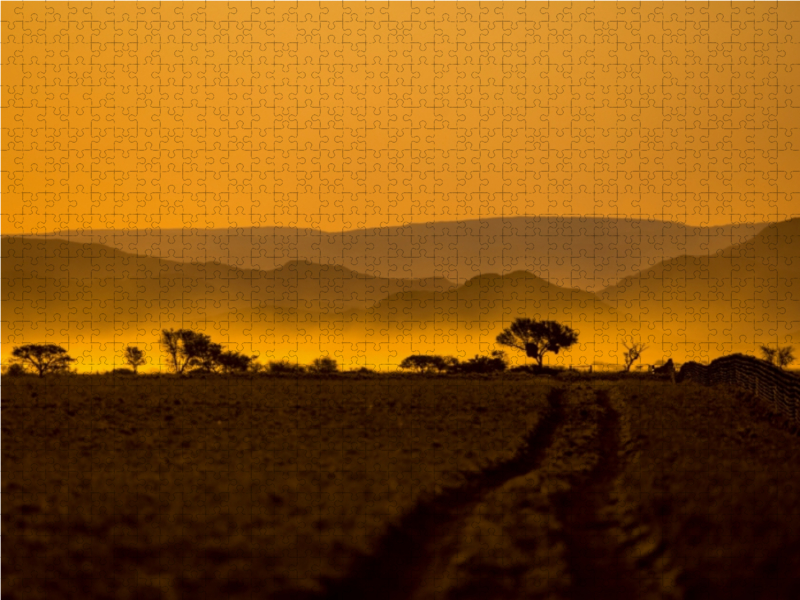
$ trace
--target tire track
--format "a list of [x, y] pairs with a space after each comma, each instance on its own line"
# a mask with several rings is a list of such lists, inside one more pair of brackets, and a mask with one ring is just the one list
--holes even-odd
[[637, 582], [639, 577], [634, 567], [629, 566], [614, 530], [618, 525], [613, 515], [608, 513], [616, 501], [612, 494], [613, 482], [622, 469], [619, 456], [620, 432], [619, 414], [611, 407], [607, 390], [595, 390], [598, 405], [602, 407], [596, 444], [599, 459], [593, 469], [586, 475], [573, 481], [570, 489], [556, 497], [556, 513], [563, 527], [562, 537], [567, 549], [566, 556], [572, 582], [567, 598], [601, 600], [608, 599], [621, 600], [643, 598], [648, 596]]
[[474, 475], [461, 487], [447, 491], [427, 502], [421, 503], [385, 534], [374, 553], [360, 560], [346, 579], [329, 584], [323, 598], [330, 600], [374, 600], [424, 600], [437, 597], [437, 583], [452, 559], [465, 521], [486, 495], [511, 480], [537, 468], [553, 438], [553, 434], [563, 419], [562, 400], [565, 394], [564, 388], [553, 388], [548, 397], [549, 406], [541, 420], [526, 438], [525, 445], [514, 458]]

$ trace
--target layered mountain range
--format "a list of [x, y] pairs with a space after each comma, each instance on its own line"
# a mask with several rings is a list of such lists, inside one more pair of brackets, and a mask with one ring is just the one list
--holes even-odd
[[682, 255], [705, 255], [752, 238], [765, 224], [747, 223], [708, 227], [691, 227], [680, 223], [646, 219], [639, 220], [584, 217], [510, 217], [416, 224], [402, 226], [334, 232], [298, 227], [265, 227], [218, 229], [162, 229], [66, 231], [49, 235], [79, 243], [96, 243], [116, 248], [125, 252], [183, 262], [219, 262], [244, 269], [273, 270], [291, 261], [304, 260], [320, 264], [337, 265], [376, 277], [389, 278], [444, 278], [460, 284], [480, 274], [528, 271], [557, 285], [595, 292], [670, 258]]
[[744, 225], [702, 229], [661, 222], [620, 220], [554, 220], [525, 218], [431, 224], [336, 234], [307, 230], [88, 232], [41, 236], [3, 236], [2, 241], [2, 276], [3, 342], [13, 344], [44, 340], [71, 343], [87, 356], [105, 355], [108, 362], [125, 343], [147, 344], [157, 354], [157, 334], [164, 327], [193, 327], [242, 348], [256, 349], [268, 356], [316, 356], [333, 348], [343, 358], [361, 359], [377, 352], [388, 363], [408, 352], [470, 354], [494, 348], [494, 335], [519, 316], [564, 321], [580, 332], [580, 347], [571, 351], [570, 360], [613, 362], [621, 339], [643, 339], [655, 346], [653, 357], [701, 358], [729, 351], [751, 351], [761, 343], [797, 340], [800, 323], [800, 218], [766, 226]]

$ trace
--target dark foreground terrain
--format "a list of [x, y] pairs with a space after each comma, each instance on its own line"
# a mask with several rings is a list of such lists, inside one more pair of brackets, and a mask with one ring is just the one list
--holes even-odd
[[800, 438], [783, 426], [758, 402], [725, 390], [636, 379], [613, 381], [507, 376], [503, 378], [365, 376], [361, 378], [225, 378], [191, 379], [84, 376], [4, 378], [2, 394], [2, 599], [47, 598], [304, 598], [458, 599], [525, 598], [800, 598]]

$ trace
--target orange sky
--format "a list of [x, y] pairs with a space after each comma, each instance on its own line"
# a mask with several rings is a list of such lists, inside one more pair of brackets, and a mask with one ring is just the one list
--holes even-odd
[[332, 230], [484, 216], [583, 214], [668, 217], [694, 224], [776, 220], [800, 215], [798, 143], [800, 84], [800, 8], [797, 3], [621, 3], [391, 3], [210, 4], [194, 3], [3, 3], [2, 93], [2, 233], [41, 232], [72, 228], [217, 227], [263, 225], [309, 226]]

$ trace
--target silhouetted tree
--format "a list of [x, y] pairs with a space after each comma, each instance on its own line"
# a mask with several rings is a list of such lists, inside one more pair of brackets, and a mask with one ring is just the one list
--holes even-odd
[[126, 346], [124, 353], [124, 359], [131, 367], [134, 374], [138, 374], [138, 367], [146, 363], [146, 360], [141, 350], [135, 346]]
[[238, 373], [245, 373], [251, 366], [254, 356], [247, 356], [238, 352], [228, 351], [224, 351], [219, 356], [217, 360], [218, 363], [223, 372], [227, 374]]
[[69, 356], [64, 348], [54, 344], [31, 344], [13, 348], [12, 353], [13, 359], [24, 368], [29, 367], [37, 372], [40, 377], [44, 377], [46, 374], [62, 372], [68, 372], [70, 363], [76, 360]]
[[630, 346], [625, 342], [622, 343], [626, 350], [624, 354], [625, 372], [629, 372], [634, 362], [640, 359], [642, 354], [648, 347], [641, 342], [631, 341]]
[[338, 371], [338, 364], [336, 360], [330, 357], [321, 357], [313, 360], [310, 369], [312, 372], [319, 373], [333, 373]]
[[194, 356], [189, 365], [193, 371], [199, 371], [207, 373], [216, 373], [221, 367], [221, 359], [223, 352], [221, 345], [211, 341], [209, 336], [200, 334], [189, 343], [188, 351]]
[[771, 364], [775, 364], [775, 360], [777, 355], [777, 349], [771, 348], [763, 344], [760, 348], [761, 354], [762, 352], [763, 359]]
[[444, 372], [456, 365], [458, 362], [454, 357], [444, 357], [437, 355], [413, 355], [405, 358], [399, 365], [400, 369], [413, 370], [420, 372], [430, 372], [435, 371]]
[[173, 330], [162, 330], [161, 344], [167, 354], [170, 367], [176, 374], [182, 375], [189, 369], [196, 367], [209, 371], [214, 370], [216, 360], [222, 351], [221, 345], [212, 343], [209, 336], [188, 329]]
[[496, 338], [497, 343], [523, 351], [527, 356], [536, 360], [539, 366], [543, 365], [544, 356], [548, 351], [558, 354], [560, 350], [568, 348], [577, 342], [578, 334], [569, 327], [554, 321], [537, 321], [527, 318], [518, 318]]
[[793, 351], [794, 350], [793, 346], [786, 346], [778, 349], [776, 359], [776, 363], [778, 367], [782, 369], [787, 366], [794, 362], [795, 358]]
[[783, 347], [771, 348], [763, 344], [760, 348], [764, 360], [782, 369], [792, 363], [795, 359], [793, 346], [787, 346]]

